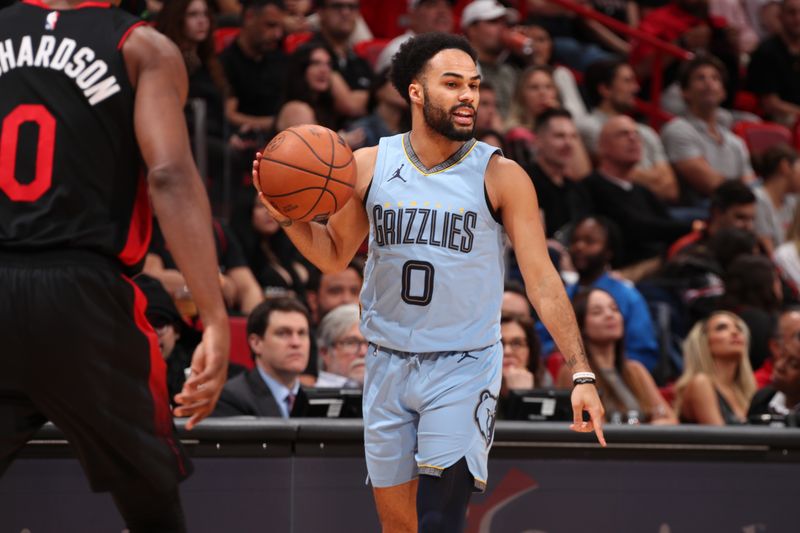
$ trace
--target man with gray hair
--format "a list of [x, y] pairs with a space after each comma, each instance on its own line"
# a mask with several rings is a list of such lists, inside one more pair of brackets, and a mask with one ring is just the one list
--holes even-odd
[[315, 387], [362, 387], [364, 378], [364, 359], [367, 349], [367, 342], [359, 329], [359, 308], [357, 304], [346, 304], [338, 307], [329, 312], [320, 323], [317, 336], [319, 373]]

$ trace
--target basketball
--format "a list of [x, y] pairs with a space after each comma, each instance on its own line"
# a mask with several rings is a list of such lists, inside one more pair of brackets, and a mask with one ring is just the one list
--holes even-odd
[[341, 136], [325, 127], [317, 125], [299, 125], [282, 131], [268, 143], [264, 149], [259, 167], [258, 180], [260, 189], [272, 205], [281, 213], [295, 221], [323, 221], [343, 207], [353, 194], [356, 178], [356, 167], [352, 151]]

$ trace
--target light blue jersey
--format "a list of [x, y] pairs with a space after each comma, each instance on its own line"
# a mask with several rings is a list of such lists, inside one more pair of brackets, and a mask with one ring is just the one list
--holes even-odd
[[497, 343], [501, 337], [499, 321], [504, 279], [503, 246], [503, 229], [490, 213], [484, 186], [484, 174], [491, 156], [500, 150], [481, 142], [471, 140], [444, 162], [431, 169], [425, 167], [414, 152], [408, 133], [380, 139], [373, 178], [365, 203], [370, 224], [369, 253], [361, 296], [362, 312], [361, 331], [368, 340], [376, 345], [406, 352], [465, 351], [480, 349]]

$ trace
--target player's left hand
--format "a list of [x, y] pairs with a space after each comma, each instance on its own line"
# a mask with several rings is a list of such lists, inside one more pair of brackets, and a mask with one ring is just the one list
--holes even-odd
[[[573, 431], [580, 432], [590, 432], [594, 431], [601, 446], [605, 448], [606, 444], [602, 428], [604, 421], [605, 412], [594, 384], [582, 384], [574, 386], [571, 396], [571, 400], [574, 418], [570, 427]], [[583, 421], [583, 411], [587, 411], [590, 416], [590, 421], [586, 422]]]
[[185, 429], [190, 430], [213, 411], [227, 378], [228, 358], [230, 342], [229, 337], [229, 327], [226, 319], [219, 324], [209, 324], [204, 327], [202, 340], [194, 352], [191, 365], [191, 375], [185, 383], [181, 392], [175, 396], [175, 401], [179, 404], [174, 411], [175, 415], [181, 417], [190, 417]]

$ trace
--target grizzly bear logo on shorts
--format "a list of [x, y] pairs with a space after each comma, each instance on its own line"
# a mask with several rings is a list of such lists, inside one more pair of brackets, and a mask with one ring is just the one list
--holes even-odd
[[495, 425], [496, 415], [497, 397], [493, 395], [487, 390], [483, 390], [480, 394], [478, 403], [475, 410], [475, 421], [481, 434], [485, 441], [487, 447], [491, 446], [493, 439]]

